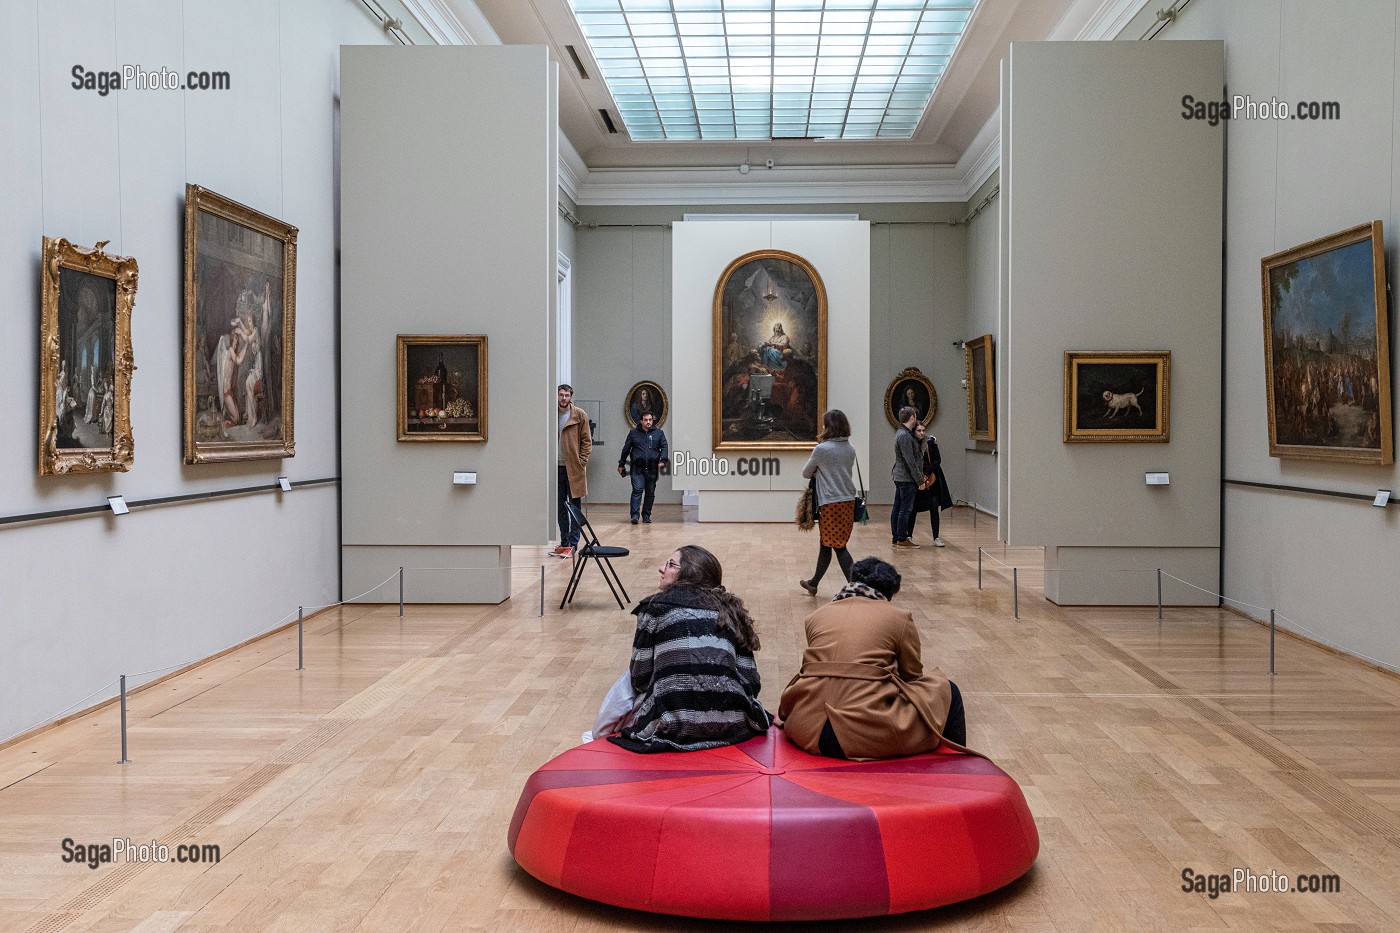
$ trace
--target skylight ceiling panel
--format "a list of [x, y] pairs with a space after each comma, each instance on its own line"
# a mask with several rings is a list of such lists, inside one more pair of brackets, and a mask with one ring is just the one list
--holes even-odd
[[[574, 11], [630, 133], [645, 110], [640, 106], [648, 93], [667, 98], [658, 111], [666, 115], [665, 139], [693, 138], [703, 111], [706, 139], [730, 131], [725, 122], [732, 116], [735, 130], [748, 139], [764, 120], [774, 136], [840, 136], [846, 138], [911, 137], [975, 5], [975, 0], [573, 0]], [[842, 109], [850, 104], [857, 109], [848, 116]]]

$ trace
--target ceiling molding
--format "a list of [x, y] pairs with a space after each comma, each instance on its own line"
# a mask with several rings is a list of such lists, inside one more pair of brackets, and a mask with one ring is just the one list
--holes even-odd
[[559, 163], [558, 176], [559, 187], [575, 204], [579, 203], [581, 182], [588, 172], [588, 167], [561, 128], [557, 133], [557, 143]]
[[964, 200], [969, 200], [999, 167], [1001, 150], [1000, 123], [1000, 108], [998, 107], [983, 126], [956, 165], [962, 176], [966, 193]]
[[677, 169], [598, 169], [588, 171], [578, 187], [577, 203], [583, 206], [624, 205], [700, 205], [898, 202], [966, 202], [966, 184], [956, 166], [945, 165], [801, 167], [755, 168], [746, 175], [740, 173], [737, 166]]
[[1087, 41], [1115, 39], [1142, 9], [1149, 5], [1150, 0], [1078, 0], [1046, 38], [1050, 40], [1070, 40]]
[[412, 16], [442, 45], [502, 45], [498, 35], [473, 0], [399, 0]]

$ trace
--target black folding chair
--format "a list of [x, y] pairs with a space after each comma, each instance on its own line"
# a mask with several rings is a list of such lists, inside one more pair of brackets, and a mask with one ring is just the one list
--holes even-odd
[[624, 599], [631, 601], [609, 559], [630, 556], [629, 548], [602, 545], [586, 518], [572, 503], [566, 502], [570, 517], [580, 530], [580, 546], [575, 549], [575, 558], [570, 579], [560, 604], [560, 609], [572, 601], [589, 557], [597, 565], [620, 608], [625, 609]]

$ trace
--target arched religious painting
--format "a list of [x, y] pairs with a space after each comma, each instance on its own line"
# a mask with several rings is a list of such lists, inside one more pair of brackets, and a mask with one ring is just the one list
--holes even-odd
[[716, 286], [713, 311], [713, 449], [801, 449], [815, 446], [826, 404], [826, 293], [818, 272], [801, 256], [781, 250], [762, 250], [742, 255], [729, 264]]

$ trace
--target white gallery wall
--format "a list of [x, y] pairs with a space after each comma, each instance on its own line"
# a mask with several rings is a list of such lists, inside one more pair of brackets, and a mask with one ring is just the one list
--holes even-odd
[[[1356, 0], [1343, 4], [1272, 0], [1197, 0], [1152, 44], [1201, 38], [1224, 40], [1228, 90], [1259, 100], [1339, 102], [1342, 119], [1327, 122], [1230, 120], [1228, 124], [1225, 285], [1225, 342], [1224, 591], [1245, 613], [1266, 618], [1255, 606], [1277, 608], [1279, 625], [1394, 667], [1400, 667], [1399, 619], [1392, 586], [1400, 554], [1400, 508], [1373, 509], [1367, 502], [1230, 484], [1236, 481], [1311, 488], [1372, 496], [1378, 488], [1400, 489], [1397, 467], [1304, 461], [1268, 456], [1260, 258], [1360, 223], [1380, 219], [1385, 225], [1388, 280], [1394, 282], [1400, 227], [1400, 100], [1395, 93], [1400, 56], [1400, 4], [1392, 0]], [[1392, 379], [1394, 383], [1396, 310], [1391, 300]]]
[[[1154, 604], [1157, 567], [1210, 592], [1219, 581], [1220, 449], [1222, 130], [1180, 117], [1181, 95], [1213, 100], [1224, 86], [1221, 42], [1187, 42], [1016, 42], [1011, 47], [1009, 94], [1010, 132], [1001, 169], [1009, 214], [1007, 324], [997, 355], [1008, 388], [1007, 495], [1001, 503], [1002, 526], [1010, 544], [1045, 546], [1046, 597], [1060, 604]], [[1068, 351], [1170, 351], [1170, 443], [1065, 443], [1063, 437], [1064, 354]], [[1164, 589], [1164, 601], [1175, 604], [1213, 604], [1211, 596], [1175, 583]], [[1171, 485], [1147, 487], [1147, 471], [1168, 471]]]
[[[343, 50], [342, 241], [342, 366], [343, 586], [352, 596], [405, 567], [405, 598], [414, 602], [497, 602], [510, 595], [510, 544], [544, 544], [555, 524], [555, 319], [558, 259], [557, 172], [557, 74], [543, 46], [351, 47]], [[483, 442], [413, 442], [396, 440], [396, 338], [397, 334], [486, 335], [488, 342], [487, 441]], [[453, 485], [454, 471], [476, 472], [476, 485]]]
[[795, 492], [807, 484], [800, 473], [810, 450], [714, 450], [712, 429], [713, 391], [713, 305], [716, 285], [731, 262], [752, 251], [774, 249], [794, 253], [806, 260], [821, 278], [827, 298], [826, 371], [826, 407], [843, 407], [851, 421], [852, 439], [860, 464], [868, 464], [869, 414], [851, 403], [866, 400], [869, 389], [870, 305], [870, 225], [862, 220], [692, 220], [672, 225], [673, 450], [687, 452], [698, 459], [725, 458], [731, 465], [739, 457], [776, 457], [781, 467], [776, 476], [739, 475], [735, 466], [728, 475], [672, 473], [672, 487], [699, 491], [700, 521], [791, 521]]
[[[961, 339], [966, 340], [989, 334], [993, 336], [993, 350], [995, 369], [999, 374], [1001, 367], [995, 351], [1000, 341], [1000, 204], [994, 201], [986, 206], [968, 222], [966, 237], [967, 287], [966, 320]], [[960, 434], [949, 430], [950, 440], [940, 439], [940, 448], [946, 459], [954, 437], [958, 439], [965, 450], [965, 482], [958, 495], [989, 514], [998, 515], [997, 462], [1000, 441], [976, 441], [969, 438], [967, 412], [967, 386], [961, 386], [962, 391], [948, 402], [950, 415], [961, 414], [962, 420]], [[996, 172], [969, 201], [970, 209], [974, 209], [996, 190], [1000, 180], [1000, 172]]]
[[[0, 346], [0, 387], [8, 442], [0, 446], [0, 518], [102, 505], [109, 494], [137, 501], [260, 486], [269, 492], [136, 510], [120, 518], [99, 515], [0, 526], [0, 741], [98, 690], [84, 705], [107, 699], [115, 676], [192, 661], [270, 628], [303, 605], [325, 604], [337, 598], [337, 491], [333, 482], [273, 494], [276, 477], [333, 481], [336, 476], [335, 114], [340, 44], [385, 42], [382, 32], [365, 10], [343, 0], [256, 0], [235, 4], [145, 0], [6, 1], [0, 47], [0, 306], [8, 337]], [[299, 227], [296, 332], [295, 458], [192, 466], [182, 463], [183, 193], [186, 182], [202, 185]], [[108, 251], [137, 258], [140, 277], [132, 321], [134, 467], [129, 473], [39, 478], [37, 470], [40, 251], [45, 234], [89, 247], [108, 239]], [[126, 90], [107, 94], [72, 88], [74, 67], [107, 72], [126, 66], [229, 72], [229, 90]]]

